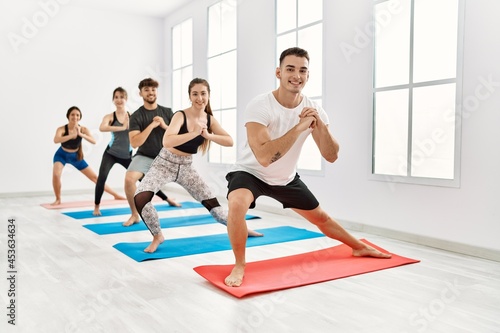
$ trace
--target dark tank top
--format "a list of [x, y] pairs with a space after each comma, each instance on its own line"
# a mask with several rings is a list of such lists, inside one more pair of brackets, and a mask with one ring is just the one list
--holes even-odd
[[[195, 154], [197, 151], [200, 145], [202, 145], [205, 139], [200, 135], [178, 146], [174, 147], [176, 149], [185, 153]], [[182, 113], [184, 117], [184, 122], [180, 129], [178, 134], [183, 134], [188, 133], [187, 124], [187, 119], [185, 114], [183, 110], [179, 111], [177, 111]], [[207, 128], [210, 128], [210, 115], [207, 114]]]
[[[80, 147], [82, 139], [80, 136], [77, 136], [77, 138], [69, 140], [65, 142], [61, 143], [61, 146], [67, 149], [71, 149], [72, 150], [77, 149]], [[63, 135], [63, 136], [67, 136], [69, 133], [68, 126], [66, 123], [65, 127], [65, 131]]]

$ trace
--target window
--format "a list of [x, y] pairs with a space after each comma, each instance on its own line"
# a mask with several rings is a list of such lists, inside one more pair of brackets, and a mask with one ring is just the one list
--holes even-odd
[[460, 19], [463, 11], [459, 0], [392, 0], [374, 2], [374, 60], [372, 171], [375, 179], [431, 185], [458, 186], [460, 126], [457, 126], [461, 112], [458, 101], [461, 96], [460, 85], [461, 42]]
[[209, 7], [208, 12], [208, 79], [211, 89], [210, 103], [214, 116], [225, 130], [231, 135], [234, 141], [233, 147], [223, 147], [216, 144], [212, 144], [208, 155], [209, 162], [230, 164], [236, 161], [237, 144], [236, 140], [237, 116], [236, 110], [237, 102], [236, 98], [237, 92], [237, 57], [236, 42], [237, 16], [236, 5], [234, 1], [221, 1]]
[[[277, 60], [282, 51], [290, 47], [298, 46], [308, 51], [311, 58], [310, 63], [310, 78], [303, 91], [304, 94], [313, 99], [320, 105], [322, 104], [322, 60], [323, 50], [322, 46], [323, 38], [323, 0], [276, 0], [276, 29], [277, 33], [276, 44]], [[302, 170], [322, 170], [323, 160], [319, 151], [313, 139], [310, 135], [305, 143], [300, 157], [298, 163], [298, 168]]]
[[171, 87], [172, 91], [172, 107], [174, 112], [181, 109], [184, 109], [190, 106], [188, 90], [189, 84], [193, 77], [193, 34], [192, 32], [193, 28], [192, 19], [188, 19], [177, 25], [172, 28], [172, 67], [173, 71], [172, 76], [172, 83]]

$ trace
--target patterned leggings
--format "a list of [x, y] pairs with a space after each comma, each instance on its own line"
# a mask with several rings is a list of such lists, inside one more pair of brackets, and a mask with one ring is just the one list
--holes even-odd
[[182, 156], [174, 154], [163, 147], [159, 154], [152, 163], [150, 168], [142, 180], [137, 189], [134, 198], [135, 205], [142, 219], [152, 234], [157, 235], [161, 233], [161, 229], [157, 212], [151, 201], [154, 195], [161, 187], [170, 182], [174, 182], [180, 185], [189, 192], [192, 197], [203, 204], [209, 211], [216, 221], [227, 226], [227, 211], [222, 208], [204, 181], [192, 166], [192, 156]]

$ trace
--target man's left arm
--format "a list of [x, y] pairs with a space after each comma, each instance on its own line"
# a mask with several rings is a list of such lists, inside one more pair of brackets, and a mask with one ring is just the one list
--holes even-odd
[[339, 149], [339, 145], [337, 141], [333, 136], [330, 131], [327, 124], [324, 123], [318, 115], [312, 134], [313, 138], [320, 151], [321, 155], [329, 162], [332, 163], [336, 161], [338, 157]]

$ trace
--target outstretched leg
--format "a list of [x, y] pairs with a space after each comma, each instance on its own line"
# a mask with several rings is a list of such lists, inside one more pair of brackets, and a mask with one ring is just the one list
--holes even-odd
[[296, 212], [318, 227], [322, 233], [331, 238], [338, 240], [352, 248], [353, 252], [352, 251], [353, 256], [366, 256], [378, 258], [390, 258], [391, 254], [384, 253], [362, 242], [349, 233], [337, 222], [318, 206], [318, 207], [312, 210], [306, 210], [292, 209]]
[[[84, 175], [92, 181], [92, 182], [97, 183], [97, 174], [93, 171], [91, 167], [87, 167], [84, 169], [80, 170]], [[113, 196], [115, 200], [123, 200], [126, 198], [124, 197], [113, 190], [107, 185], [104, 186], [104, 191], [105, 191]]]

